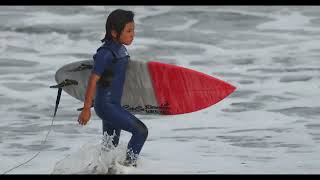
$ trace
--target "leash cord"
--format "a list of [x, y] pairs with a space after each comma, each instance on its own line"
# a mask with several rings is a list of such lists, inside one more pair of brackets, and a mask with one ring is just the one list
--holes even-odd
[[[40, 154], [41, 150], [38, 152], [31, 158], [25, 162], [22, 163], [4, 172], [3, 174], [8, 174], [6, 173], [10, 172], [15, 169], [19, 168], [19, 167], [24, 165], [31, 161], [35, 158]], [[50, 132], [51, 132], [52, 129], [55, 116], [52, 118], [52, 119], [51, 123], [50, 128], [45, 138], [42, 142], [41, 145], [44, 145], [46, 142]]]
[[[50, 128], [45, 138], [42, 142], [40, 146], [44, 145], [46, 142], [50, 132], [51, 132], [53, 126], [54, 118], [55, 118], [58, 107], [60, 101], [62, 90], [62, 89], [63, 88], [59, 87], [57, 96], [55, 109], [54, 114], [52, 118]], [[40, 154], [41, 150], [38, 152], [31, 158], [25, 162], [22, 163], [4, 172], [3, 174], [8, 174], [6, 173], [10, 172], [15, 169], [19, 168], [19, 167], [24, 165], [31, 161], [35, 158]]]

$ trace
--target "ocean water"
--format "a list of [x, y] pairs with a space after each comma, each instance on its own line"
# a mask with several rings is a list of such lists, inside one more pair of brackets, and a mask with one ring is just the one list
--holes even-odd
[[[7, 174], [34, 174], [75, 173], [90, 162], [102, 162], [99, 146], [102, 138], [101, 121], [92, 110], [92, 116], [87, 126], [78, 125], [77, 120], [79, 113], [76, 109], [81, 107], [82, 103], [63, 93], [58, 112], [46, 143], [42, 143], [51, 126], [57, 91], [48, 87], [55, 84], [54, 75], [57, 69], [67, 63], [91, 58], [100, 44], [100, 40], [103, 36], [106, 17], [113, 9], [120, 8], [135, 11], [136, 37], [132, 45], [127, 47], [132, 59], [148, 61], [155, 60], [182, 66], [206, 73], [235, 85], [237, 89], [232, 95], [215, 105], [197, 112], [174, 116], [137, 116], [149, 127], [149, 136], [141, 152], [137, 168], [127, 169], [122, 173], [137, 174], [314, 174], [320, 173], [320, 90], [320, 6], [144, 6], [0, 6], [0, 169], [1, 173], [26, 161], [39, 151], [39, 155], [30, 162], [11, 171]], [[118, 155], [124, 150], [130, 137], [124, 130], [121, 135]]]

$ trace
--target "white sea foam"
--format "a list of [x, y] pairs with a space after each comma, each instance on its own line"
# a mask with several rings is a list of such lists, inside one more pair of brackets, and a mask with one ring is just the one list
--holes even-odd
[[296, 30], [303, 30], [314, 31], [318, 31], [320, 30], [319, 28], [315, 28], [309, 27], [307, 26], [310, 26], [310, 20], [313, 18], [311, 17], [304, 16], [299, 12], [294, 12], [284, 15], [278, 15], [277, 19], [275, 21], [267, 22], [262, 24], [257, 27], [259, 29], [264, 29], [283, 30], [291, 30], [289, 31]]
[[[78, 171], [76, 165], [84, 164], [86, 159], [98, 163], [99, 151], [98, 145], [101, 139], [101, 121], [92, 110], [92, 117], [88, 125], [83, 127], [77, 124], [78, 110], [83, 104], [63, 92], [57, 115], [47, 142], [44, 146], [40, 145], [50, 127], [57, 91], [48, 87], [56, 83], [54, 77], [56, 70], [65, 64], [91, 57], [101, 43], [99, 41], [104, 33], [105, 13], [117, 8], [131, 9], [136, 12], [136, 24], [139, 35], [128, 49], [132, 59], [139, 58], [146, 60], [171, 60], [179, 65], [209, 74], [235, 85], [238, 89], [233, 94], [217, 104], [197, 112], [176, 116], [137, 116], [149, 127], [149, 135], [146, 143], [142, 150], [138, 168], [128, 169], [127, 173], [157, 174], [178, 173], [199, 173], [204, 174], [227, 173], [273, 173], [317, 173], [320, 165], [319, 152], [319, 110], [320, 104], [318, 99], [320, 71], [319, 66], [319, 27], [313, 19], [320, 18], [318, 7], [251, 7], [239, 6], [197, 7], [144, 6], [117, 7], [91, 6], [83, 9], [83, 13], [64, 14], [59, 12], [45, 11], [32, 12], [32, 7], [0, 7], [0, 16], [16, 19], [16, 21], [0, 25], [0, 60], [3, 65], [0, 69], [0, 127], [0, 171], [3, 172], [29, 159], [42, 148], [40, 155], [27, 164], [9, 172], [13, 174], [45, 174], [58, 173], [57, 169], [64, 169], [63, 173], [69, 174]], [[198, 29], [194, 26], [205, 19], [197, 19], [197, 14], [207, 14], [230, 15], [238, 20], [227, 19], [223, 22], [235, 25], [244, 21], [250, 26], [250, 21], [244, 17], [250, 17], [255, 25], [250, 28], [231, 26], [236, 29], [226, 29], [212, 28]], [[161, 23], [143, 27], [144, 20], [151, 18], [162, 18], [171, 13], [176, 13], [185, 19], [174, 26], [166, 27]], [[131, 134], [123, 131], [121, 135], [119, 154], [124, 151]], [[162, 32], [170, 32], [171, 39], [158, 35]], [[25, 25], [36, 27], [36, 31], [25, 29]], [[151, 31], [154, 35], [143, 35]], [[181, 34], [188, 36], [184, 41]], [[12, 66], [13, 61], [17, 63], [16, 67]]]

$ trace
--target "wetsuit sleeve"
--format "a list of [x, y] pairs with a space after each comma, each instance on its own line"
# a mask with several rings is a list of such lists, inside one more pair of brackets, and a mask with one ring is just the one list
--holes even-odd
[[92, 73], [98, 74], [96, 75], [101, 76], [105, 69], [109, 67], [112, 61], [112, 55], [110, 51], [109, 50], [101, 49], [94, 55], [94, 63], [92, 71]]

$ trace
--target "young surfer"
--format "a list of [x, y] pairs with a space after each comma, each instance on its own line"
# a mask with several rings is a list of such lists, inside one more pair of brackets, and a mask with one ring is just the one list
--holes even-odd
[[[90, 107], [94, 101], [94, 109], [96, 113], [102, 120], [103, 134], [113, 137], [112, 142], [114, 146], [118, 146], [121, 130], [122, 130], [132, 133], [132, 136], [128, 143], [126, 158], [124, 165], [131, 166], [136, 166], [137, 159], [142, 148], [148, 136], [148, 130], [145, 124], [121, 106], [121, 100], [127, 65], [130, 57], [124, 45], [130, 45], [134, 39], [135, 33], [134, 12], [118, 9], [110, 13], [106, 22], [106, 33], [103, 41], [102, 39], [103, 45], [97, 49], [97, 51], [93, 58], [94, 58], [94, 64], [92, 72], [90, 76], [86, 91], [84, 105], [83, 109], [79, 116], [78, 123], [85, 126], [90, 119], [91, 115]], [[113, 78], [106, 78], [111, 76]]]

